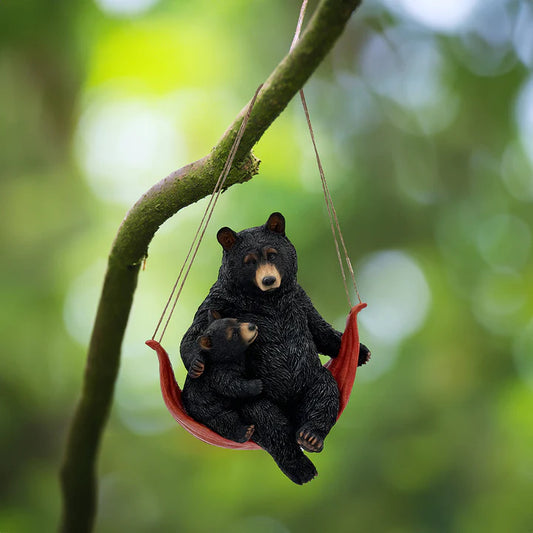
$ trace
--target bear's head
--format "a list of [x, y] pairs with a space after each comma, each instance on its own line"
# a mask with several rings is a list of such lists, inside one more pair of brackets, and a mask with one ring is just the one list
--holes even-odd
[[256, 338], [258, 334], [258, 329], [255, 324], [247, 322], [241, 322], [233, 318], [221, 318], [219, 312], [208, 310], [208, 326], [202, 335], [198, 339], [198, 344], [202, 350], [209, 353], [209, 357], [211, 361], [220, 362], [233, 362], [244, 354], [245, 350]]
[[295, 248], [285, 235], [285, 220], [282, 214], [277, 212], [270, 215], [266, 223], [262, 226], [246, 229], [238, 233], [227, 227], [221, 228], [217, 234], [217, 238], [224, 251], [219, 277], [234, 288], [255, 296], [263, 294], [270, 294], [284, 288], [291, 287], [296, 283], [297, 267], [297, 257]]

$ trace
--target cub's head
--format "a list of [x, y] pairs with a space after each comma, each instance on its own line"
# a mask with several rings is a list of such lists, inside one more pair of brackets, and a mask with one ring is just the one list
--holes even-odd
[[264, 225], [244, 230], [238, 233], [227, 227], [221, 228], [217, 234], [217, 238], [224, 250], [222, 264], [219, 275], [225, 282], [246, 292], [257, 295], [275, 292], [281, 287], [289, 286], [296, 282], [297, 266], [297, 257], [294, 247], [285, 235], [285, 219], [281, 213], [272, 213]]
[[219, 312], [208, 310], [208, 327], [198, 339], [198, 343], [201, 349], [209, 353], [211, 360], [218, 361], [232, 361], [235, 357], [244, 353], [246, 349], [256, 338], [258, 334], [258, 329], [255, 324], [247, 322], [241, 322], [233, 318], [221, 318]]

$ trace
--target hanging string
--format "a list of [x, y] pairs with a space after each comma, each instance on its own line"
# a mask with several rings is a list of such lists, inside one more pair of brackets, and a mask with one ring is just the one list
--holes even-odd
[[[344, 240], [337, 215], [329, 189], [319, 154], [307, 104], [303, 89], [299, 92], [310, 134], [316, 158], [320, 176], [331, 228], [344, 286], [349, 306], [353, 307], [348, 288], [347, 280], [339, 245], [340, 240], [344, 255], [344, 259], [351, 277], [354, 289], [359, 302], [361, 304], [361, 298], [357, 286], [354, 272]], [[307, 5], [307, 0], [303, 0], [294, 37], [290, 49], [292, 51], [299, 39]]]
[[289, 51], [292, 51], [299, 39], [303, 22], [304, 16], [305, 18], [305, 13], [307, 6], [308, 0], [303, 0], [298, 19], [297, 25], [291, 46]]
[[[262, 85], [256, 91], [251, 101], [228, 156], [223, 169], [217, 181], [185, 259], [156, 327], [152, 339], [155, 339], [167, 312], [170, 309], [159, 339], [161, 342], [176, 306], [210, 220], [215, 206], [222, 191], [247, 124], [254, 104]], [[339, 239], [343, 250], [345, 262], [351, 277], [355, 292], [359, 301], [361, 301], [356, 282], [354, 272], [340, 227], [340, 225], [327, 182], [319, 154], [306, 100], [303, 90], [299, 91], [316, 158], [320, 176], [331, 228], [348, 303], [352, 306], [342, 257], [339, 244]], [[291, 52], [299, 39], [308, 0], [303, 0], [293, 40], [290, 48]]]
[[152, 337], [152, 340], [154, 340], [163, 321], [169, 307], [174, 297], [174, 299], [163, 328], [158, 342], [161, 342], [176, 306], [193, 263], [197, 254], [200, 245], [212, 216], [212, 214], [230, 171], [251, 114], [252, 109], [255, 103], [262, 86], [261, 84], [257, 89], [249, 105], [246, 113], [242, 121], [223, 168], [216, 183], [200, 223], [174, 285], [162, 313]]

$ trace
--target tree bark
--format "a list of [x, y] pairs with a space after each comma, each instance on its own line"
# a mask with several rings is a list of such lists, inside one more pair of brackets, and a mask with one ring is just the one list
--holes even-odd
[[[149, 244], [160, 225], [178, 211], [211, 193], [224, 165], [247, 107], [246, 105], [209, 155], [172, 173], [148, 190], [129, 211], [118, 230], [110, 252], [107, 269], [89, 347], [81, 397], [75, 411], [68, 436], [60, 478], [63, 498], [63, 505], [60, 531], [82, 533], [92, 531], [96, 512], [96, 468], [98, 451], [102, 433], [108, 418], [120, 361], [120, 351], [142, 260], [147, 254]], [[278, 65], [264, 84], [255, 104], [225, 187], [251, 179], [258, 172], [259, 160], [250, 152], [253, 146], [301, 88], [340, 36], [347, 22], [361, 0], [322, 0], [297, 45]]]

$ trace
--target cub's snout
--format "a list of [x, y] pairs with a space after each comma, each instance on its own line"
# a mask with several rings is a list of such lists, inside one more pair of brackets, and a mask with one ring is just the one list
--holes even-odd
[[258, 327], [253, 323], [244, 322], [240, 324], [241, 336], [244, 341], [248, 344], [251, 344], [256, 338], [258, 334]]

